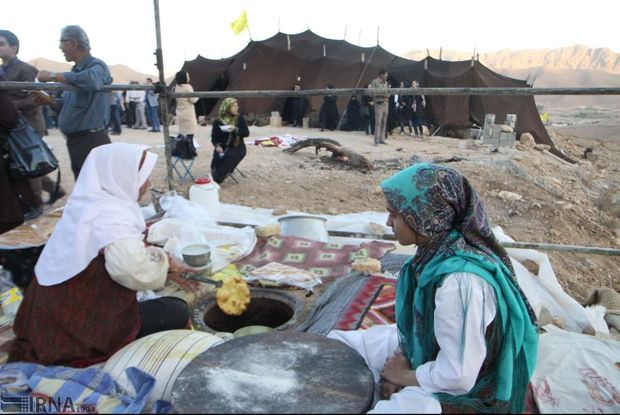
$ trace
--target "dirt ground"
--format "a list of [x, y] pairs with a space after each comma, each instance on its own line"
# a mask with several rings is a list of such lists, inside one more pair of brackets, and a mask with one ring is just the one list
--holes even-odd
[[[549, 127], [557, 146], [580, 163], [571, 165], [541, 151], [522, 151], [503, 147], [497, 151], [476, 141], [439, 137], [416, 138], [398, 134], [389, 137], [387, 145], [375, 147], [371, 136], [353, 132], [321, 132], [317, 129], [250, 127], [252, 139], [288, 134], [299, 136], [331, 138], [368, 158], [375, 166], [374, 170], [364, 173], [330, 157], [324, 150], [316, 156], [314, 148], [306, 148], [291, 156], [278, 148], [248, 146], [247, 156], [240, 166], [246, 177], [237, 176], [238, 182], [229, 179], [221, 186], [220, 199], [226, 203], [234, 203], [254, 207], [292, 209], [315, 213], [337, 214], [385, 210], [385, 202], [377, 186], [381, 181], [416, 160], [440, 162], [444, 160], [462, 158], [448, 163], [468, 176], [483, 197], [491, 217], [492, 224], [501, 226], [516, 241], [553, 243], [620, 248], [620, 125], [612, 122], [574, 125], [562, 121], [562, 127]], [[620, 292], [620, 257], [548, 252], [554, 269], [565, 291], [582, 301], [594, 287], [611, 287]], [[162, 134], [124, 128], [121, 136], [112, 136], [113, 140], [151, 145], [161, 156], [152, 179], [154, 188], [167, 190]], [[201, 146], [193, 171], [196, 175], [208, 174], [211, 159], [210, 126], [200, 127], [196, 138]], [[64, 188], [72, 189], [73, 181], [64, 140], [58, 131], [53, 128], [47, 138], [61, 161]], [[583, 158], [585, 148], [592, 148], [596, 161], [588, 161]], [[175, 179], [176, 190], [186, 195], [191, 182], [180, 186]], [[502, 190], [523, 196], [520, 200], [508, 200]], [[176, 136], [176, 128], [172, 125], [171, 134]]]

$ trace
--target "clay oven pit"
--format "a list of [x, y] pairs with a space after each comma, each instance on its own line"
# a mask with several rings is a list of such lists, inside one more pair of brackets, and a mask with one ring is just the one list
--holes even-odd
[[272, 289], [251, 288], [251, 301], [247, 310], [240, 316], [230, 316], [222, 312], [217, 305], [214, 294], [208, 295], [199, 301], [192, 313], [192, 323], [196, 329], [208, 332], [227, 332], [232, 333], [241, 328], [255, 325], [268, 326], [280, 331], [294, 328], [300, 323], [299, 318], [304, 306], [303, 302], [292, 295]]

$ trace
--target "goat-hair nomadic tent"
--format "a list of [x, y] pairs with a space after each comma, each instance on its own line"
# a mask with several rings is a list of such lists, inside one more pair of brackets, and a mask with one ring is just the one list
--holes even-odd
[[[528, 87], [526, 81], [510, 78], [496, 73], [475, 60], [450, 62], [428, 57], [421, 61], [411, 60], [394, 55], [381, 47], [361, 47], [342, 40], [326, 39], [310, 31], [297, 34], [278, 33], [267, 40], [251, 41], [242, 51], [231, 57], [220, 60], [211, 60], [199, 56], [194, 60], [185, 62], [182, 69], [189, 73], [194, 90], [206, 91], [265, 90], [288, 90], [299, 80], [304, 89], [323, 89], [328, 83], [338, 88], [365, 87], [383, 67], [389, 71], [392, 86], [397, 87], [400, 81], [418, 80], [421, 87]], [[482, 126], [486, 112], [496, 114], [496, 122], [502, 123], [508, 114], [517, 114], [516, 134], [531, 132], [538, 143], [551, 145], [556, 154], [563, 156], [555, 147], [540, 118], [533, 96], [500, 95], [460, 96], [428, 96], [424, 119], [436, 126], [468, 126], [474, 122]], [[269, 114], [273, 111], [282, 111], [286, 97], [267, 97], [263, 98], [240, 98], [240, 106], [244, 113]], [[217, 99], [202, 99], [197, 106], [198, 115], [213, 114]], [[310, 98], [311, 111], [318, 111], [322, 102], [322, 96]], [[348, 97], [339, 97], [338, 104], [342, 112], [348, 101]]]

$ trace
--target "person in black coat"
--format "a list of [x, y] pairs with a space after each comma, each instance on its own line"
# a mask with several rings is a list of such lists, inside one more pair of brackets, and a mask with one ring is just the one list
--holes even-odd
[[[413, 96], [409, 95], [404, 95], [402, 94], [398, 96], [398, 110], [397, 110], [400, 129], [400, 134], [405, 134], [404, 126], [408, 126], [409, 134], [411, 135], [413, 131], [412, 126], [412, 120], [413, 116], [412, 107], [412, 102]], [[411, 88], [410, 82], [405, 81], [400, 83], [400, 88]]]
[[[411, 99], [411, 105], [413, 116], [412, 121], [415, 135], [421, 137], [423, 136], [423, 121], [424, 111], [426, 104], [425, 96], [419, 94], [417, 95], [413, 95]], [[412, 81], [412, 89], [417, 89], [418, 85], [417, 81]]]
[[[363, 95], [361, 99], [362, 103], [362, 123], [363, 129], [367, 135], [374, 135], [375, 121], [374, 98], [369, 95]], [[370, 83], [366, 88], [371, 88]]]
[[362, 107], [356, 96], [355, 95], [350, 98], [348, 105], [347, 103], [346, 116], [346, 123], [343, 125], [342, 130], [347, 131], [361, 131], [362, 129], [361, 115]]
[[[319, 121], [320, 121], [321, 131], [327, 129], [331, 131], [335, 130], [338, 126], [339, 120], [339, 116], [338, 109], [336, 103], [337, 97], [332, 95], [328, 95], [323, 98], [324, 102], [320, 108]], [[328, 84], [326, 89], [334, 89], [334, 85]]]
[[[24, 180], [11, 177], [8, 170], [8, 163], [3, 154], [0, 155], [0, 200], [0, 234], [5, 232], [19, 225], [35, 212], [40, 212], [41, 202], [34, 192], [29, 180], [25, 179]], [[7, 146], [6, 139], [6, 135], [7, 131], [17, 126], [19, 115], [13, 104], [11, 97], [8, 91], [0, 91], [0, 148], [2, 153]], [[0, 74], [0, 82], [5, 80]]]
[[214, 181], [219, 184], [223, 182], [227, 176], [233, 172], [246, 155], [246, 148], [243, 139], [249, 136], [249, 129], [246, 121], [243, 115], [239, 113], [239, 106], [237, 100], [233, 98], [226, 98], [222, 103], [219, 110], [219, 118], [214, 121], [212, 131], [211, 140], [214, 147], [213, 158], [211, 164], [211, 171]]
[[[303, 124], [303, 119], [306, 113], [309, 106], [308, 99], [302, 96], [300, 97], [288, 97], [285, 102], [283, 110], [282, 119], [286, 121], [294, 127], [301, 127]], [[297, 91], [301, 90], [301, 84], [295, 84], [293, 90]]]

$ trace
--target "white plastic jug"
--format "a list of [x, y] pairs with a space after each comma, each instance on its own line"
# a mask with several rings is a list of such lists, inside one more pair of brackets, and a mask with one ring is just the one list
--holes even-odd
[[197, 203], [204, 207], [212, 216], [217, 216], [220, 210], [219, 193], [219, 185], [213, 181], [210, 177], [205, 177], [201, 178], [197, 178], [189, 191], [189, 197], [190, 201]]

